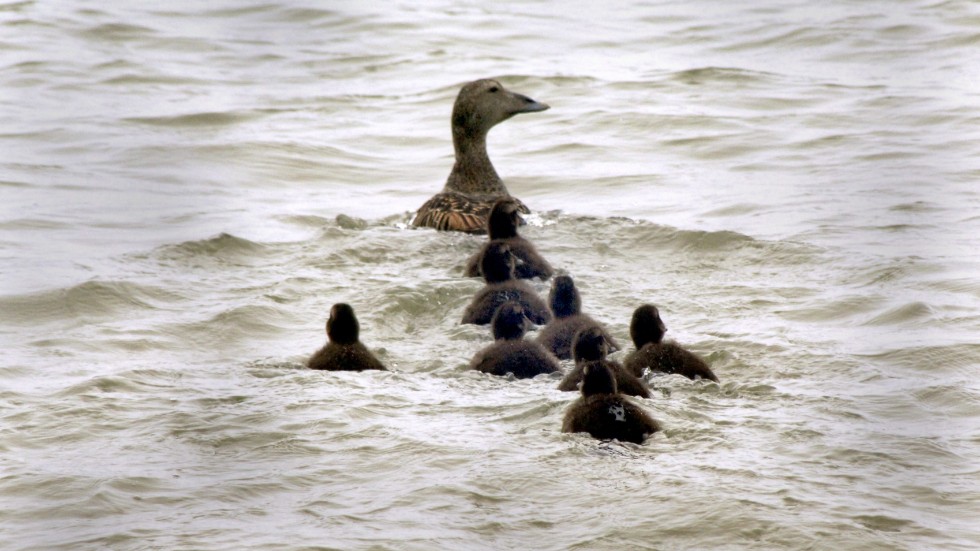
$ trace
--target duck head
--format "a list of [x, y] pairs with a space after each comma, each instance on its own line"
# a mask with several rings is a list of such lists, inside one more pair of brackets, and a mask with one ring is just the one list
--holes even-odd
[[583, 361], [590, 362], [602, 360], [608, 353], [608, 344], [602, 332], [598, 327], [592, 326], [578, 332], [573, 339], [573, 356], [576, 363]]
[[481, 270], [485, 280], [488, 284], [502, 282], [514, 279], [514, 272], [516, 264], [515, 258], [509, 247], [505, 242], [499, 241], [492, 241], [487, 245], [480, 262]]
[[339, 344], [351, 344], [357, 342], [359, 337], [359, 324], [357, 319], [351, 306], [345, 303], [337, 303], [331, 308], [330, 315], [326, 323], [326, 331], [330, 341]]
[[475, 140], [482, 141], [493, 126], [508, 119], [517, 114], [543, 111], [549, 109], [548, 105], [534, 100], [524, 95], [507, 90], [495, 79], [482, 79], [468, 83], [462, 87], [455, 101], [452, 116], [452, 125], [454, 141], [458, 149], [462, 144]]
[[489, 239], [503, 239], [517, 236], [517, 228], [521, 222], [520, 213], [520, 206], [518, 202], [512, 198], [508, 197], [499, 200], [494, 204], [488, 217], [487, 227]]
[[667, 329], [664, 323], [660, 317], [658, 309], [654, 305], [646, 304], [639, 307], [635, 310], [631, 320], [630, 329], [630, 335], [637, 349], [643, 348], [644, 344], [661, 342]]
[[526, 332], [527, 328], [527, 321], [522, 305], [515, 301], [507, 301], [500, 306], [495, 313], [492, 322], [492, 328], [494, 339], [520, 340]]
[[581, 391], [583, 396], [589, 396], [599, 394], [617, 394], [618, 390], [616, 381], [611, 369], [602, 362], [592, 362], [583, 367], [583, 377], [581, 385]]
[[549, 296], [549, 301], [552, 312], [556, 318], [562, 318], [574, 315], [581, 312], [581, 298], [571, 277], [567, 275], [558, 275], [553, 281], [551, 290]]

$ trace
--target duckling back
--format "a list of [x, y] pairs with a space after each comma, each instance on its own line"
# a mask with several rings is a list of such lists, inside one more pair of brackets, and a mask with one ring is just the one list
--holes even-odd
[[600, 363], [591, 363], [583, 369], [582, 396], [569, 406], [563, 419], [562, 432], [570, 433], [585, 432], [598, 439], [605, 440], [613, 439], [640, 444], [650, 435], [662, 429], [660, 424], [635, 403], [619, 393], [615, 375], [609, 367]]
[[384, 365], [359, 341], [359, 324], [353, 310], [348, 304], [338, 303], [333, 306], [329, 317], [326, 323], [328, 342], [308, 360], [307, 365], [310, 369], [339, 371], [386, 370]]
[[521, 304], [515, 301], [507, 301], [499, 307], [493, 318], [492, 323], [495, 342], [476, 353], [470, 363], [470, 369], [501, 376], [511, 372], [516, 378], [531, 378], [540, 374], [557, 372], [561, 369], [558, 360], [537, 343], [523, 339], [526, 328], [526, 321]]
[[572, 359], [572, 345], [575, 335], [581, 331], [595, 327], [601, 331], [610, 351], [619, 350], [618, 342], [602, 325], [590, 316], [581, 312], [581, 297], [571, 277], [567, 275], [558, 275], [553, 281], [549, 296], [549, 305], [554, 318], [538, 333], [537, 341], [561, 359]]
[[540, 254], [531, 242], [518, 234], [517, 229], [522, 222], [519, 215], [521, 203], [514, 198], [508, 197], [495, 202], [489, 214], [487, 225], [487, 231], [489, 240], [479, 251], [469, 258], [463, 274], [468, 277], [474, 277], [482, 275], [480, 260], [485, 251], [492, 241], [503, 241], [508, 245], [516, 260], [515, 277], [519, 279], [529, 279], [538, 277], [544, 280], [550, 278], [554, 271], [550, 264]]
[[615, 378], [620, 393], [647, 398], [651, 396], [646, 384], [640, 379], [628, 372], [617, 362], [607, 359], [608, 345], [600, 328], [592, 327], [579, 332], [574, 339], [573, 353], [576, 365], [563, 379], [559, 384], [558, 389], [562, 391], [575, 391], [583, 380], [585, 372], [590, 369], [595, 370], [604, 368], [609, 370]]
[[654, 305], [644, 304], [635, 310], [631, 320], [630, 331], [636, 349], [628, 355], [624, 361], [625, 368], [635, 376], [642, 377], [644, 370], [649, 369], [653, 371], [671, 374], [676, 373], [691, 379], [702, 378], [718, 382], [718, 378], [704, 360], [676, 343], [662, 341], [667, 329], [660, 316], [659, 311]]
[[495, 241], [490, 243], [481, 260], [481, 266], [487, 285], [478, 291], [464, 312], [461, 323], [482, 325], [490, 322], [494, 314], [501, 305], [510, 299], [520, 303], [527, 318], [534, 324], [543, 325], [550, 320], [550, 312], [545, 304], [528, 284], [513, 277], [515, 261], [507, 243]]

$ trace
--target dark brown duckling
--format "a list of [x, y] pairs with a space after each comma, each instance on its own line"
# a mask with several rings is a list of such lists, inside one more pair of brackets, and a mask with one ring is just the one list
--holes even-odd
[[549, 297], [549, 301], [553, 319], [539, 333], [536, 340], [560, 359], [572, 359], [572, 340], [576, 334], [586, 328], [595, 327], [599, 328], [608, 345], [611, 353], [620, 349], [616, 340], [603, 328], [601, 324], [588, 315], [581, 312], [581, 297], [571, 277], [567, 275], [559, 275], [553, 281]]
[[308, 361], [307, 366], [312, 369], [341, 371], [386, 370], [384, 365], [359, 341], [359, 324], [351, 306], [345, 303], [336, 303], [332, 308], [326, 324], [326, 331], [328, 338], [328, 343], [313, 355]]
[[557, 359], [537, 343], [523, 339], [527, 329], [527, 320], [521, 305], [514, 301], [507, 301], [499, 307], [493, 318], [492, 326], [495, 342], [476, 353], [470, 363], [470, 369], [501, 376], [511, 373], [517, 378], [532, 378], [538, 375], [560, 371], [560, 365]]
[[[550, 264], [539, 253], [531, 242], [517, 233], [517, 229], [521, 222], [519, 214], [520, 204], [512, 198], [503, 198], [494, 203], [489, 215], [487, 225], [488, 237], [490, 241], [497, 240], [506, 241], [517, 260], [515, 275], [518, 279], [530, 279], [536, 277], [546, 280], [551, 277], [554, 271]], [[468, 277], [474, 277], [482, 275], [479, 264], [481, 257], [489, 242], [468, 260], [464, 275]]]
[[619, 392], [629, 395], [650, 398], [650, 391], [644, 382], [627, 371], [617, 362], [606, 358], [608, 351], [608, 344], [599, 327], [589, 327], [575, 335], [573, 353], [575, 361], [575, 367], [564, 378], [557, 388], [562, 391], [576, 391], [587, 367], [597, 365], [604, 365], [614, 374]]
[[[451, 121], [455, 158], [455, 163], [443, 189], [420, 207], [413, 221], [413, 226], [432, 227], [436, 229], [480, 233], [486, 231], [488, 215], [496, 199], [511, 196], [493, 166], [486, 151], [486, 136], [491, 128], [517, 114], [544, 111], [550, 107], [526, 96], [506, 90], [497, 80], [483, 79], [464, 84], [455, 101]], [[530, 210], [518, 201], [520, 211], [526, 213]]]
[[503, 303], [509, 300], [517, 301], [523, 309], [525, 315], [534, 324], [543, 325], [550, 320], [551, 315], [545, 303], [538, 297], [533, 288], [525, 282], [513, 278], [515, 261], [506, 242], [493, 241], [488, 245], [481, 260], [481, 268], [487, 285], [477, 293], [465, 311], [461, 323], [484, 325], [490, 323], [494, 314]]
[[563, 421], [562, 433], [588, 432], [594, 438], [603, 440], [612, 439], [639, 444], [643, 443], [649, 435], [661, 430], [660, 424], [638, 405], [624, 395], [618, 393], [616, 378], [608, 366], [600, 362], [590, 362], [583, 368], [582, 396], [572, 403], [566, 411]]
[[691, 379], [701, 378], [718, 382], [718, 379], [703, 359], [673, 342], [661, 342], [667, 329], [659, 314], [658, 310], [654, 305], [646, 304], [637, 308], [632, 317], [630, 331], [636, 349], [627, 356], [624, 363], [626, 369], [638, 377], [642, 376], [645, 369], [667, 373], [676, 373]]

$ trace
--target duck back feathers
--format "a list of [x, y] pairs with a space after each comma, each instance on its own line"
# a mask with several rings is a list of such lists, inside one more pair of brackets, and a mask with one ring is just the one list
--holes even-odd
[[562, 433], [588, 432], [594, 438], [605, 440], [612, 439], [639, 444], [644, 442], [649, 435], [661, 430], [660, 424], [635, 403], [618, 392], [616, 378], [609, 367], [600, 363], [591, 363], [583, 369], [582, 396], [570, 405], [563, 418]]
[[641, 348], [630, 353], [624, 360], [624, 368], [637, 377], [642, 377], [644, 370], [649, 369], [653, 371], [669, 374], [678, 374], [693, 380], [704, 379], [719, 382], [718, 378], [703, 359], [673, 342], [665, 342], [663, 343], [648, 343]]
[[557, 359], [534, 342], [521, 339], [515, 340], [508, 340], [502, 339], [495, 342], [477, 352], [470, 362], [470, 369], [501, 376], [511, 373], [517, 378], [532, 378], [538, 375], [552, 373], [560, 371], [560, 365]]

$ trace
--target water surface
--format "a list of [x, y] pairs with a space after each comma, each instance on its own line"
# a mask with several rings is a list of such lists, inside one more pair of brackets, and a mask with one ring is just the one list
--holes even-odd
[[[589, 3], [396, 3], [190, 2], [120, 6], [19, 2], [0, 5], [0, 329], [4, 344], [0, 391], [0, 537], [10, 549], [615, 549], [973, 549], [977, 547], [980, 329], [980, 116], [980, 8], [970, 2], [774, 2], [748, 7], [719, 2], [628, 2], [604, 11]], [[515, 117], [490, 133], [490, 154], [509, 188], [535, 211], [524, 232], [550, 261], [576, 278], [587, 310], [626, 344], [632, 309], [646, 301], [659, 305], [672, 337], [708, 359], [722, 384], [654, 376], [654, 398], [641, 402], [667, 429], [639, 447], [558, 432], [572, 394], [557, 392], [555, 378], [518, 381], [466, 372], [467, 361], [490, 339], [487, 329], [457, 324], [479, 282], [459, 275], [482, 238], [408, 228], [412, 212], [442, 186], [453, 159], [447, 119], [460, 84], [486, 76], [553, 106], [546, 112]], [[386, 373], [320, 373], [303, 369], [303, 361], [324, 343], [323, 323], [332, 303], [351, 302], [361, 319], [362, 339], [392, 370]]]

